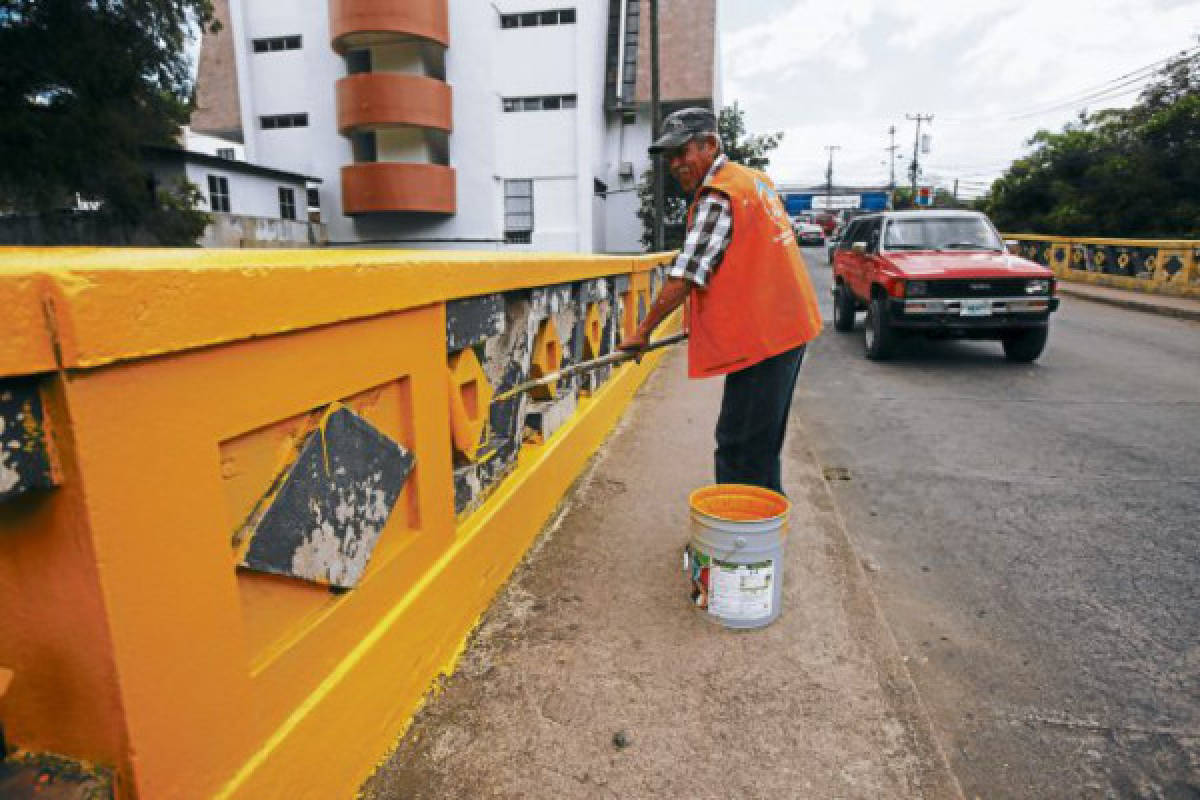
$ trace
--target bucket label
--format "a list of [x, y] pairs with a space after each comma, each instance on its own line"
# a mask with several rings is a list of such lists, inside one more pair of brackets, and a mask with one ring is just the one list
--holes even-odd
[[770, 616], [772, 612], [774, 572], [774, 562], [770, 560], [746, 564], [727, 562], [713, 559], [710, 566], [708, 589], [708, 610], [711, 615], [733, 620], [752, 620]]

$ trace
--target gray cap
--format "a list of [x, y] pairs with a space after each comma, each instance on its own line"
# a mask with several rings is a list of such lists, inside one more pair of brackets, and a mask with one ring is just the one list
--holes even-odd
[[690, 107], [672, 113], [663, 120], [661, 135], [647, 148], [650, 155], [682, 146], [695, 135], [706, 133], [717, 134], [717, 118], [711, 110], [700, 107]]

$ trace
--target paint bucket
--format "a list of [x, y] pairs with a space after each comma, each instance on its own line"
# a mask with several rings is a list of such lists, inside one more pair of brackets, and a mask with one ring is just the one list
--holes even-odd
[[693, 603], [715, 621], [729, 628], [749, 629], [763, 627], [775, 620], [781, 611], [784, 537], [791, 504], [783, 495], [760, 487], [737, 484], [718, 484], [693, 491], [690, 496], [691, 537], [684, 554], [684, 570], [691, 580]]

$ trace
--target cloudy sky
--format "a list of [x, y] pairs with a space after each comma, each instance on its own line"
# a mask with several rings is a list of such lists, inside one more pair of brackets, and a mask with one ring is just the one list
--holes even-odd
[[1024, 141], [1039, 128], [1058, 130], [1082, 108], [1122, 107], [1133, 103], [1148, 74], [1146, 67], [1200, 43], [1200, 0], [719, 0], [724, 102], [741, 104], [750, 132], [784, 131], [783, 143], [771, 156], [770, 172], [777, 183], [824, 183], [828, 144], [842, 147], [834, 155], [835, 183], [884, 184], [888, 179], [888, 126], [896, 125], [898, 182], [904, 183], [914, 139], [914, 124], [905, 115], [933, 114], [931, 152], [920, 159], [927, 178], [948, 188], [958, 178], [961, 196], [977, 195], [1025, 150]]

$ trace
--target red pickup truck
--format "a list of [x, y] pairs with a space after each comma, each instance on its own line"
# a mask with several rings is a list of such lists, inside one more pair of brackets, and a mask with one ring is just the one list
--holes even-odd
[[1009, 360], [1029, 363], [1041, 356], [1047, 340], [1049, 316], [1059, 305], [1053, 273], [1047, 268], [1007, 252], [1001, 238], [985, 214], [971, 211], [900, 211], [861, 216], [850, 222], [833, 254], [834, 329], [844, 333], [853, 330], [857, 310], [866, 309], [865, 344], [867, 357], [878, 361], [890, 356], [899, 337], [915, 333], [937, 338], [999, 339]]

